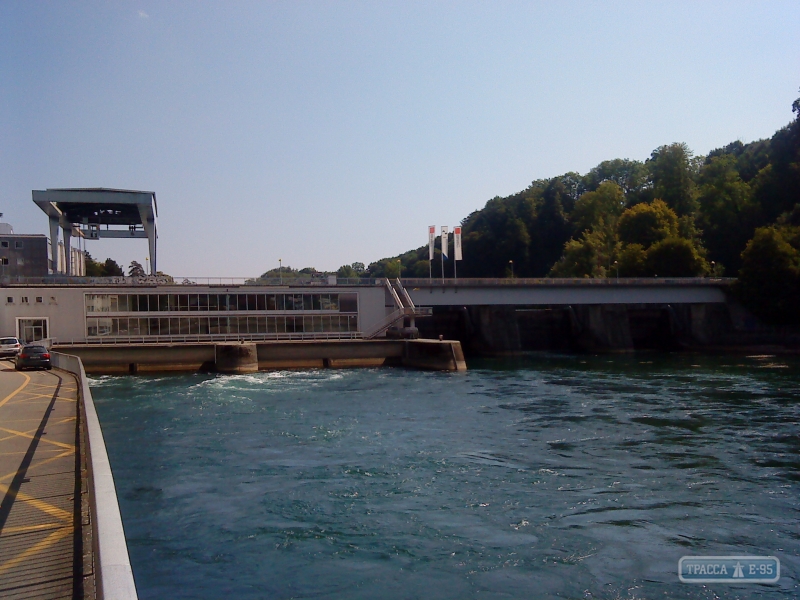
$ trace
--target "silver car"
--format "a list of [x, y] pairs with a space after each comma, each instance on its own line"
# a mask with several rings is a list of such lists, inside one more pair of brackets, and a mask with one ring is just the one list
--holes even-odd
[[22, 346], [19, 341], [16, 337], [5, 337], [0, 339], [0, 357], [16, 356], [19, 352]]

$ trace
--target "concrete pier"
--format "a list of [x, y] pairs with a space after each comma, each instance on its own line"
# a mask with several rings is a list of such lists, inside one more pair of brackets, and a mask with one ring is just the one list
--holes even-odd
[[215, 347], [215, 362], [216, 370], [221, 373], [234, 374], [240, 374], [258, 372], [259, 366], [256, 343], [239, 343], [237, 344], [217, 344]]
[[230, 373], [249, 373], [259, 370], [301, 368], [336, 368], [394, 366], [430, 370], [466, 371], [466, 364], [460, 342], [449, 340], [410, 340], [376, 339], [378, 340], [282, 341], [217, 344], [209, 343], [110, 345], [58, 345], [58, 351], [80, 357], [87, 372], [95, 374], [128, 374], [171, 371], [182, 372], [202, 371]]

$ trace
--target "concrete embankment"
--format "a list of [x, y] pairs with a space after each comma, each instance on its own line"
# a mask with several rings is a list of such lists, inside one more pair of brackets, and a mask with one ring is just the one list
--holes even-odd
[[273, 369], [294, 368], [329, 368], [397, 366], [429, 370], [461, 371], [467, 369], [460, 342], [449, 340], [340, 340], [316, 341], [290, 341], [162, 344], [59, 346], [58, 351], [81, 357], [87, 372], [97, 374], [111, 374], [180, 371], [217, 371], [227, 373], [242, 373]]

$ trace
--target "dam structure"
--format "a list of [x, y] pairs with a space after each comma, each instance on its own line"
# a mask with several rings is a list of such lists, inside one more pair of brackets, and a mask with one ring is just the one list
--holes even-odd
[[[156, 192], [100, 188], [34, 189], [33, 201], [48, 217], [50, 237], [0, 235], [2, 264], [0, 334], [18, 337], [23, 343], [44, 340], [48, 346], [81, 358], [87, 373], [126, 373], [204, 370], [237, 373], [266, 369], [397, 365], [428, 369], [465, 370], [464, 349], [473, 354], [506, 354], [529, 350], [630, 351], [655, 344], [667, 348], [716, 343], [746, 319], [727, 293], [734, 280], [721, 278], [557, 279], [343, 279], [319, 273], [305, 279], [167, 277], [156, 270], [158, 230]], [[79, 247], [92, 239], [147, 239], [151, 272], [127, 277], [86, 277], [84, 252], [75, 252], [73, 237]], [[35, 244], [36, 254], [23, 255]]]
[[584, 351], [633, 351], [643, 330], [656, 337], [709, 343], [730, 327], [737, 313], [727, 292], [733, 280], [696, 278], [674, 279], [567, 280], [547, 279], [511, 280], [338, 279], [330, 275], [285, 283], [278, 280], [174, 278], [159, 276], [102, 278], [52, 276], [4, 278], [0, 330], [25, 342], [44, 340], [53, 348], [81, 357], [89, 373], [131, 373], [160, 371], [215, 370], [240, 373], [261, 369], [399, 365], [446, 370], [465, 368], [460, 339], [469, 338], [470, 347], [500, 353], [524, 349], [520, 339], [527, 337], [538, 343], [573, 340]]

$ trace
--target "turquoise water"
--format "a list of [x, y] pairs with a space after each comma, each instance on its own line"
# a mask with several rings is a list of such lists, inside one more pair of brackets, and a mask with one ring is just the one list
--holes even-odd
[[[430, 373], [393, 369], [279, 371], [240, 376], [100, 377], [90, 381], [112, 462], [139, 598], [583, 598], [782, 598], [797, 595], [800, 542], [800, 362], [797, 358], [670, 355], [595, 357], [536, 355], [520, 360], [472, 362], [468, 373]], [[681, 555], [776, 555], [782, 560], [782, 578], [777, 585], [681, 584], [676, 569]]]

